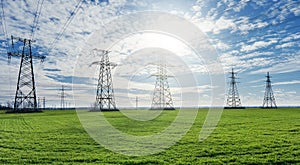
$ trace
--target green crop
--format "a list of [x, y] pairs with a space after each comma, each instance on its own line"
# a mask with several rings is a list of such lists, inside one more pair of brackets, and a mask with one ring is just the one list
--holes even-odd
[[[51, 163], [58, 164], [202, 164], [206, 163], [211, 164], [265, 164], [300, 163], [300, 109], [295, 108], [269, 109], [224, 110], [222, 117], [216, 129], [205, 141], [199, 142], [198, 136], [208, 110], [199, 110], [196, 120], [193, 126], [181, 140], [173, 146], [163, 152], [147, 156], [127, 156], [110, 151], [94, 141], [85, 131], [77, 117], [76, 111], [54, 111], [46, 110], [42, 113], [14, 114], [6, 114], [1, 111], [0, 118], [0, 164], [47, 164]], [[176, 117], [177, 111], [164, 111], [161, 115], [154, 119], [149, 121], [138, 121], [130, 119], [125, 116], [120, 112], [104, 112], [105, 118], [116, 128], [124, 132], [137, 136], [142, 136], [157, 133], [161, 131], [169, 125]]]

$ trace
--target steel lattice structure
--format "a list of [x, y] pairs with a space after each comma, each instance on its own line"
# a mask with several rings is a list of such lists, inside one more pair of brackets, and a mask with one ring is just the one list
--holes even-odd
[[156, 76], [156, 80], [155, 87], [154, 89], [152, 102], [151, 109], [162, 110], [175, 110], [174, 105], [173, 107], [173, 102], [169, 86], [167, 79], [169, 77], [166, 73], [166, 65], [160, 64], [157, 69], [158, 69], [156, 74], [152, 76]]
[[117, 65], [110, 62], [109, 59], [108, 55], [109, 51], [104, 50], [100, 50], [94, 49], [94, 53], [100, 56], [100, 58], [101, 58], [99, 62], [97, 62], [99, 65], [99, 75], [97, 87], [96, 103], [100, 111], [115, 111], [119, 110], [116, 107], [114, 95], [113, 84], [111, 72], [111, 70]]
[[60, 92], [60, 97], [61, 103], [61, 107], [62, 111], [63, 109], [67, 109], [66, 108], [65, 104], [66, 106], [65, 101], [66, 95], [65, 91], [65, 87], [63, 84], [60, 90], [59, 88]]
[[267, 76], [265, 92], [264, 97], [263, 103], [262, 107], [265, 108], [277, 108], [276, 102], [275, 99], [273, 92], [270, 78], [272, 77], [269, 74], [269, 72], [267, 72]]
[[233, 71], [235, 70], [232, 67], [232, 71], [228, 73], [230, 73], [230, 80], [229, 84], [230, 84], [228, 92], [227, 103], [227, 107], [225, 108], [243, 108], [241, 103], [241, 99], [240, 101], [237, 85], [237, 80], [236, 82], [237, 76], [236, 78], [237, 73]]
[[[8, 55], [9, 59], [13, 56], [17, 57], [21, 57], [20, 67], [19, 70], [17, 86], [14, 103], [14, 107], [13, 111], [15, 112], [40, 111], [37, 106], [36, 91], [34, 75], [33, 66], [33, 59], [40, 59], [42, 62], [45, 58], [45, 56], [33, 56], [32, 54], [31, 41], [30, 39], [26, 39], [18, 38], [11, 36], [12, 44], [12, 48], [10, 52], [8, 52]], [[16, 43], [13, 41], [17, 39]]]

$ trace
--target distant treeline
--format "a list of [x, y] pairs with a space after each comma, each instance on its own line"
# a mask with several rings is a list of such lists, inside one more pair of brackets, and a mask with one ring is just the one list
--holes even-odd
[[0, 105], [0, 110], [8, 110], [12, 109], [12, 108], [5, 106]]

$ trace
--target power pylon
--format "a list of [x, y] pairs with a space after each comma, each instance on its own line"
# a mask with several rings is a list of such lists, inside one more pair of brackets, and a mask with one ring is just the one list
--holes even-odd
[[[43, 63], [43, 60], [47, 57], [43, 56], [33, 56], [32, 53], [32, 49], [31, 45], [32, 41], [29, 39], [24, 39], [11, 36], [12, 43], [12, 47], [11, 51], [8, 52], [8, 57], [10, 60], [11, 56], [17, 57], [21, 57], [21, 60], [19, 70], [17, 86], [15, 97], [13, 112], [30, 112], [41, 111], [37, 106], [36, 91], [34, 75], [33, 66], [33, 59], [40, 59]], [[14, 40], [18, 40], [15, 43]]]
[[45, 104], [46, 100], [45, 102], [45, 97], [38, 97], [38, 108], [41, 109], [45, 109]]
[[61, 108], [62, 110], [66, 108], [65, 103], [66, 94], [65, 91], [65, 87], [63, 84], [60, 90], [59, 88], [60, 92], [60, 96], [61, 104]]
[[99, 56], [100, 56], [100, 61], [92, 63], [95, 64], [95, 63], [99, 64], [99, 74], [97, 87], [96, 104], [98, 107], [100, 111], [119, 111], [116, 107], [114, 95], [113, 84], [112, 78], [111, 71], [115, 66], [116, 68], [116, 64], [110, 62], [109, 59], [108, 55], [109, 51], [105, 50], [100, 50], [94, 49], [94, 53]]
[[46, 105], [46, 101], [45, 97], [42, 98], [43, 103], [43, 107], [44, 111], [46, 106], [44, 105]]
[[136, 111], [138, 108], [138, 97], [136, 95], [136, 101], [135, 99], [136, 103]]
[[237, 109], [244, 108], [243, 106], [242, 108], [241, 99], [240, 101], [237, 85], [237, 80], [236, 82], [237, 76], [236, 78], [237, 73], [233, 71], [235, 70], [232, 67], [232, 71], [228, 73], [230, 73], [230, 80], [229, 84], [230, 84], [228, 92], [227, 102], [227, 106], [224, 108], [229, 109]]
[[262, 108], [277, 108], [276, 102], [275, 99], [273, 92], [270, 78], [272, 77], [269, 74], [269, 72], [267, 72], [267, 76], [265, 92], [264, 97]]
[[154, 87], [154, 89], [152, 102], [151, 109], [154, 110], [175, 110], [174, 105], [173, 107], [173, 102], [169, 86], [167, 79], [169, 77], [166, 72], [166, 65], [160, 64], [159, 63], [157, 70], [157, 74], [152, 75], [156, 77], [155, 89]]

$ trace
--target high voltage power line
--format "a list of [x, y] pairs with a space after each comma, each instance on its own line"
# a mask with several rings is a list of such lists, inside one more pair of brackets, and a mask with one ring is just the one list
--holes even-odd
[[61, 38], [63, 34], [74, 18], [75, 16], [82, 4], [82, 0], [79, 0], [76, 6], [73, 11], [72, 11], [70, 16], [67, 20], [57, 36], [56, 37], [50, 44], [50, 46], [48, 50], [49, 53], [54, 47], [57, 41]]
[[34, 38], [34, 33], [37, 27], [39, 18], [41, 14], [41, 11], [43, 6], [44, 0], [38, 0], [37, 8], [36, 11], [34, 19], [32, 28], [31, 32], [31, 36], [30, 39], [33, 40]]

